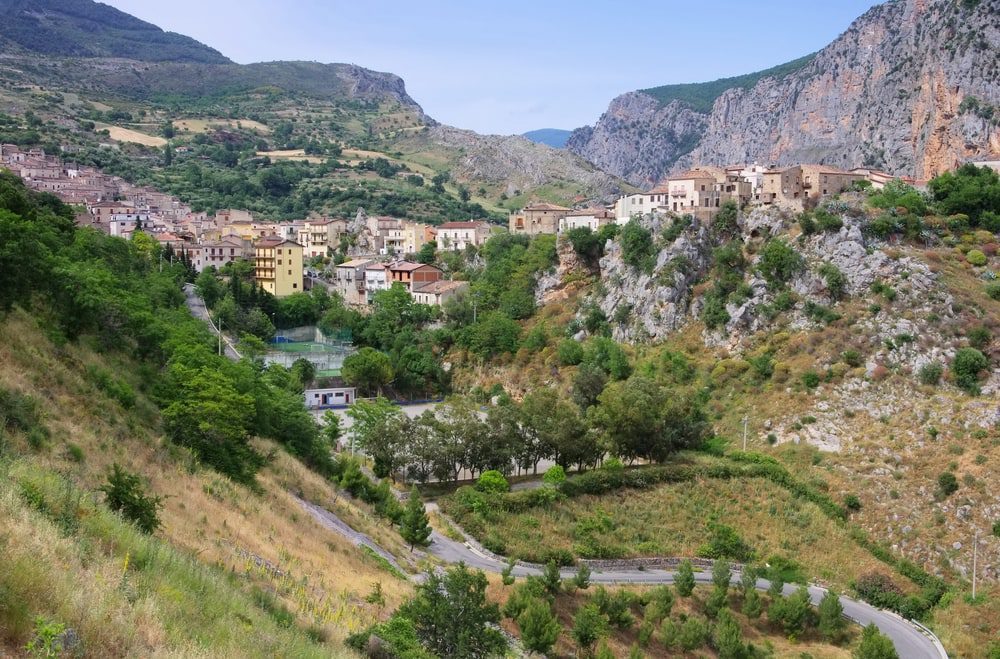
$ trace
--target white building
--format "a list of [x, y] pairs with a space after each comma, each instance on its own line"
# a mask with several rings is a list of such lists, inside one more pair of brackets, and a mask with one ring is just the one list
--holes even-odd
[[356, 400], [356, 388], [344, 386], [338, 387], [314, 389], [305, 389], [304, 396], [306, 407], [312, 409], [317, 409], [348, 406]]
[[588, 228], [592, 231], [597, 232], [601, 227], [616, 222], [616, 216], [611, 212], [602, 208], [593, 208], [574, 211], [569, 213], [559, 220], [559, 232], [561, 233], [578, 228]]
[[461, 251], [470, 245], [478, 247], [485, 243], [489, 237], [491, 230], [489, 223], [482, 221], [471, 221], [467, 222], [447, 222], [437, 227], [436, 243], [438, 250], [447, 251]]

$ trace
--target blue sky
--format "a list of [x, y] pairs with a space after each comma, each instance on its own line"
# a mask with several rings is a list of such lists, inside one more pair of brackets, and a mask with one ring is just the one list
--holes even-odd
[[705, 81], [764, 69], [820, 49], [845, 30], [854, 19], [876, 4], [877, 0], [840, 0], [828, 3], [805, 3], [789, 0], [716, 0], [710, 3], [671, 0], [630, 2], [551, 0], [488, 2], [357, 0], [103, 0], [109, 4], [166, 29], [194, 37], [240, 63], [284, 59], [347, 62], [403, 76], [410, 94], [430, 116], [444, 123], [485, 133], [513, 134], [544, 127], [571, 128], [594, 123], [614, 96], [631, 90], [672, 83]]

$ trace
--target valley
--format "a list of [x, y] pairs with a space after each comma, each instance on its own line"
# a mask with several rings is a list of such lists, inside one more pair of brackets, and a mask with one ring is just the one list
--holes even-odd
[[622, 657], [983, 657], [1000, 658], [1000, 186], [999, 0], [891, 0], [871, 8], [826, 48], [776, 67], [711, 82], [657, 86], [618, 96], [593, 127], [490, 136], [439, 123], [411, 96], [401, 77], [351, 64], [285, 61], [238, 64], [214, 48], [90, 0], [0, 0], [0, 656]]

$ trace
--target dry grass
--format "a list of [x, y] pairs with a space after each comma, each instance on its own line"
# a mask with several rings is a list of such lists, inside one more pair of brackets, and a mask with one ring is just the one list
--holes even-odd
[[539, 548], [566, 549], [578, 554], [584, 549], [581, 533], [587, 525], [598, 523], [603, 516], [612, 521], [605, 531], [591, 533], [598, 545], [622, 557], [655, 556], [695, 556], [712, 535], [710, 526], [713, 522], [732, 526], [764, 561], [775, 554], [801, 563], [809, 578], [846, 589], [850, 581], [866, 571], [886, 568], [851, 540], [846, 530], [828, 518], [814, 505], [795, 498], [782, 488], [762, 479], [724, 480], [707, 479], [691, 484], [664, 485], [648, 490], [624, 490], [600, 496], [583, 496], [559, 502], [549, 507], [507, 517], [502, 524], [509, 554], [522, 556], [536, 554]]
[[[184, 556], [196, 556], [202, 564], [221, 567], [240, 577], [246, 586], [254, 585], [276, 595], [295, 615], [300, 624], [321, 627], [329, 638], [338, 640], [374, 619], [378, 612], [363, 600], [376, 581], [382, 583], [390, 609], [410, 594], [410, 586], [386, 572], [340, 536], [323, 528], [301, 509], [291, 493], [326, 507], [394, 552], [405, 553], [397, 533], [378, 520], [372, 512], [338, 495], [335, 489], [274, 445], [262, 442], [258, 447], [275, 457], [258, 477], [263, 491], [257, 495], [208, 470], [197, 468], [188, 453], [164, 441], [158, 429], [159, 417], [155, 407], [140, 393], [135, 409], [126, 412], [91, 385], [84, 375], [84, 364], [97, 363], [141, 389], [134, 364], [122, 358], [100, 356], [85, 347], [70, 345], [57, 349], [47, 341], [31, 317], [16, 311], [0, 327], [0, 386], [18, 389], [44, 402], [46, 423], [53, 433], [49, 445], [34, 453], [20, 437], [13, 444], [38, 470], [64, 474], [83, 491], [94, 492], [115, 462], [144, 476], [151, 492], [165, 498], [158, 535]], [[83, 453], [82, 462], [70, 458], [70, 442]], [[273, 566], [282, 573], [260, 568], [260, 564]]]
[[107, 130], [111, 139], [124, 142], [130, 142], [152, 147], [161, 147], [167, 144], [167, 140], [163, 137], [150, 135], [139, 131], [106, 124], [96, 124], [96, 130]]
[[245, 129], [255, 131], [265, 135], [270, 133], [271, 129], [266, 125], [256, 121], [248, 119], [239, 119], [235, 120], [225, 119], [210, 119], [206, 120], [194, 119], [185, 119], [181, 120], [175, 120], [173, 124], [176, 130], [185, 132], [196, 133], [203, 133], [218, 128]]

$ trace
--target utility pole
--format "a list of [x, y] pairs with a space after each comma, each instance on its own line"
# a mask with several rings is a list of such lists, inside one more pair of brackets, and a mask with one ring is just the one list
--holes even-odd
[[748, 417], [745, 415], [743, 418], [743, 451], [745, 452], [747, 448], [747, 433]]
[[974, 601], [976, 597], [977, 574], [977, 561], [978, 539], [978, 528], [974, 534], [974, 551], [973, 564], [972, 587], [972, 597]]

